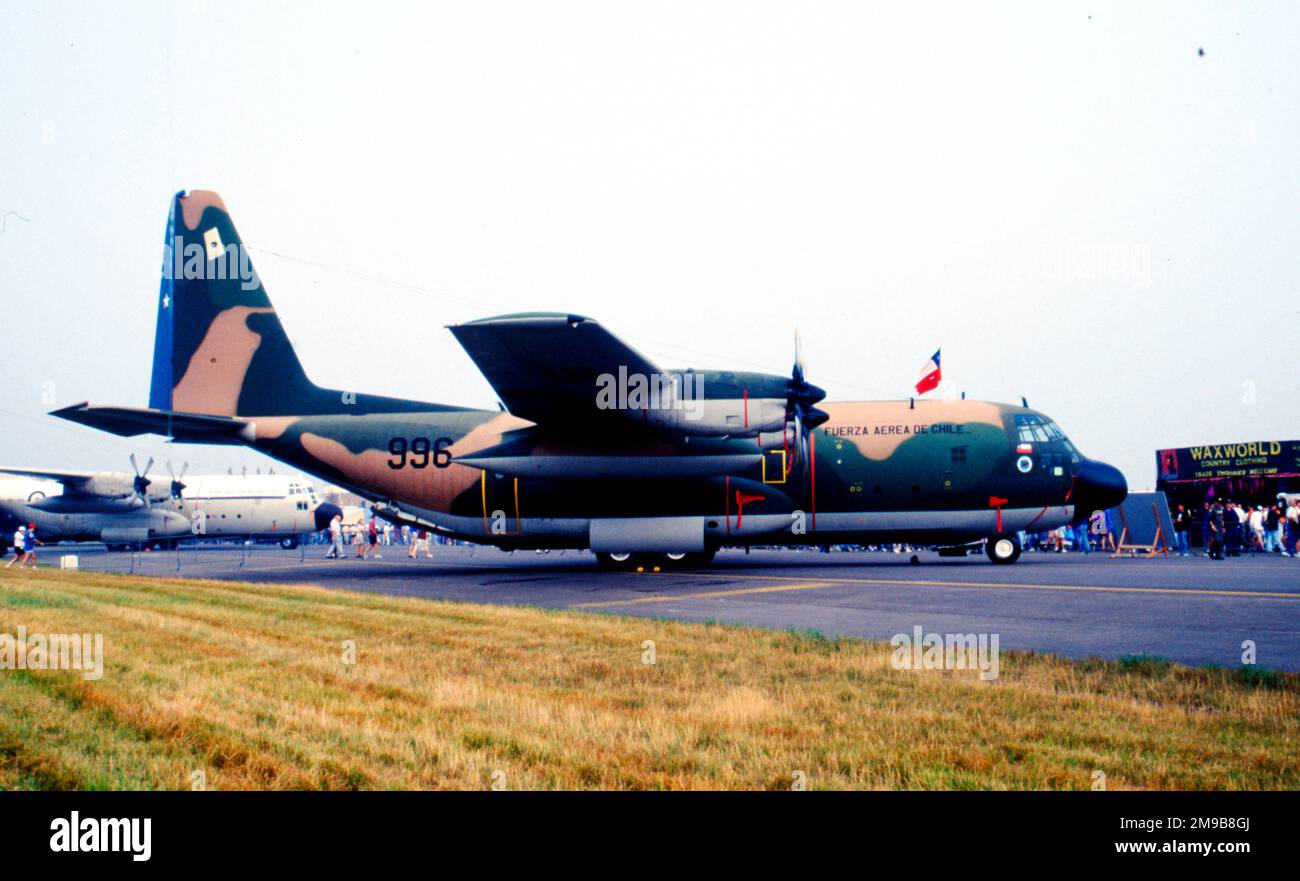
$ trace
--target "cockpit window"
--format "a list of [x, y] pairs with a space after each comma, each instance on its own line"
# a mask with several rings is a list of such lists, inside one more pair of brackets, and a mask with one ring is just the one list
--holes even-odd
[[1059, 443], [1067, 452], [1072, 462], [1079, 463], [1081, 458], [1077, 451], [1056, 423], [1035, 414], [1015, 414], [1015, 420], [1018, 442], [1023, 443]]
[[1023, 443], [1047, 443], [1050, 438], [1044, 426], [1044, 420], [1033, 414], [1017, 414], [1015, 418], [1018, 440]]

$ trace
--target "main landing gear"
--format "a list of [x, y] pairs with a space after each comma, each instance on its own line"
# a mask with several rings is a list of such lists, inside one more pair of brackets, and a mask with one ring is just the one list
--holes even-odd
[[991, 561], [998, 564], [1010, 564], [1016, 562], [1021, 555], [1022, 549], [1017, 535], [1013, 533], [1007, 533], [989, 537], [985, 544], [985, 551]]
[[703, 552], [691, 553], [639, 553], [623, 552], [617, 553], [597, 552], [596, 557], [601, 568], [613, 571], [654, 571], [656, 567], [661, 570], [701, 568], [708, 565], [714, 558], [716, 550], [707, 550]]

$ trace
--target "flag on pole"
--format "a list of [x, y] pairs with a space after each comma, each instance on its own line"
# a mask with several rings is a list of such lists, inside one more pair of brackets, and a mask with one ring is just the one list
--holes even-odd
[[936, 351], [930, 360], [922, 367], [915, 385], [915, 389], [918, 396], [934, 389], [941, 383], [940, 350]]

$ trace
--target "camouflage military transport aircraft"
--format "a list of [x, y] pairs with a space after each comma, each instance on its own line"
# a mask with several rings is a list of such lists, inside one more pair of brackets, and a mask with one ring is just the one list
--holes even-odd
[[372, 500], [382, 517], [465, 540], [508, 548], [590, 548], [606, 567], [705, 565], [719, 546], [905, 542], [954, 547], [984, 540], [990, 560], [1010, 564], [1021, 554], [1017, 531], [1056, 528], [1123, 501], [1127, 485], [1116, 468], [1081, 456], [1053, 420], [1027, 407], [961, 399], [823, 403], [824, 392], [806, 381], [797, 356], [792, 376], [722, 371], [663, 371], [590, 318], [564, 313], [517, 314], [479, 320], [449, 328], [501, 398], [503, 411], [488, 411], [326, 389], [310, 382], [255, 272], [221, 198], [211, 191], [177, 194], [168, 222], [149, 408], [76, 404], [53, 414], [124, 436], [153, 433], [186, 442], [246, 445]]

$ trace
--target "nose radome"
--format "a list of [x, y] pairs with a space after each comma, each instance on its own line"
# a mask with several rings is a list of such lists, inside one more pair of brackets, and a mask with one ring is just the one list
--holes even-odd
[[1110, 509], [1122, 503], [1127, 495], [1127, 483], [1122, 473], [1115, 467], [1097, 460], [1084, 459], [1076, 478], [1074, 496], [1076, 519], [1086, 519], [1093, 511]]
[[314, 516], [315, 525], [318, 532], [329, 527], [334, 516], [342, 514], [341, 508], [331, 503], [322, 503], [315, 509]]

